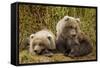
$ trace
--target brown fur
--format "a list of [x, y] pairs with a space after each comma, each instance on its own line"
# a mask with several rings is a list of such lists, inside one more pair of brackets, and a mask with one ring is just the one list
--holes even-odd
[[90, 41], [88, 40], [89, 38], [84, 35], [85, 34], [81, 32], [80, 27], [80, 20], [76, 18], [68, 16], [66, 16], [60, 20], [57, 24], [57, 28], [56, 26], [57, 32], [56, 46], [58, 50], [58, 51], [64, 53], [64, 55], [75, 57], [73, 56], [83, 56], [88, 54], [92, 52], [92, 47]]

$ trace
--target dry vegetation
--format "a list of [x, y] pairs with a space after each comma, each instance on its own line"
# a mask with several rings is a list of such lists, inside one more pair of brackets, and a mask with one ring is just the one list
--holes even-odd
[[[20, 49], [19, 58], [19, 63], [23, 64], [24, 63], [35, 63], [52, 62], [69, 61], [87, 60], [92, 60], [96, 59], [96, 9], [94, 8], [87, 8], [71, 7], [61, 7], [59, 6], [55, 7], [51, 6], [47, 6], [37, 5], [39, 6], [33, 5], [19, 5], [19, 51]], [[80, 18], [81, 20], [81, 30], [88, 36], [89, 36], [91, 41], [93, 45], [93, 53], [87, 56], [83, 57], [76, 57], [70, 58], [72, 57], [66, 57], [61, 54], [56, 54], [51, 57], [41, 56], [35, 55], [33, 56], [29, 54], [27, 49], [25, 47], [27, 46], [24, 46], [23, 42], [25, 39], [26, 38], [32, 33], [36, 32], [44, 28], [46, 28], [50, 30], [56, 35], [55, 32], [56, 34], [56, 25], [59, 20], [63, 17], [65, 17], [63, 16], [67, 15]]]

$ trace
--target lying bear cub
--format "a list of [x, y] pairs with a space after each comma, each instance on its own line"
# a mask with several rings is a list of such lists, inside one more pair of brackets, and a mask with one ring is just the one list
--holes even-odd
[[55, 42], [55, 38], [54, 34], [50, 31], [46, 29], [39, 31], [33, 34], [31, 34], [29, 40], [30, 40], [29, 45], [29, 52], [33, 55], [37, 55], [35, 54], [40, 55], [45, 55], [50, 56], [54, 53], [50, 52], [55, 49], [56, 49]]
[[80, 22], [79, 18], [69, 17], [71, 16], [66, 16], [64, 17], [58, 22], [56, 27], [57, 33], [56, 44], [57, 50], [67, 56], [74, 57], [83, 56], [87, 55], [92, 52], [92, 45], [89, 39], [80, 29]]

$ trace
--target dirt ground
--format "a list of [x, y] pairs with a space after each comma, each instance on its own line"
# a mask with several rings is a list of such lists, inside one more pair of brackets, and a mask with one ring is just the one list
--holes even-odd
[[21, 64], [34, 63], [39, 63], [52, 62], [58, 62], [71, 61], [77, 61], [90, 60], [95, 60], [96, 58], [96, 56], [92, 54], [86, 55], [88, 56], [78, 57], [72, 57], [64, 56], [64, 55], [59, 53], [52, 55], [54, 56], [47, 57], [49, 56], [39, 55], [30, 55], [27, 51], [23, 51], [19, 53], [19, 63]]

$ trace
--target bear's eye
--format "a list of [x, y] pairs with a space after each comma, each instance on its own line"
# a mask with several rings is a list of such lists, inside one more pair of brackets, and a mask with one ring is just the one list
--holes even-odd
[[32, 45], [35, 46], [37, 44], [35, 43]]
[[39, 46], [43, 46], [45, 44], [40, 43]]
[[77, 30], [77, 27], [74, 28]]
[[74, 27], [71, 26], [67, 27], [72, 29]]

